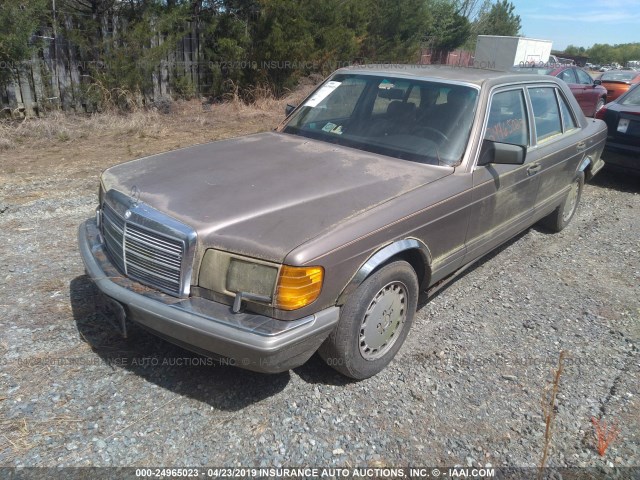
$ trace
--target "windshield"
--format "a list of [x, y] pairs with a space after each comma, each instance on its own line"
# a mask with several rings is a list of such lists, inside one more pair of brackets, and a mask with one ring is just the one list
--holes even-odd
[[637, 72], [629, 71], [610, 71], [606, 72], [600, 77], [601, 81], [614, 81], [629, 82], [635, 78], [638, 74]]
[[292, 116], [284, 128], [285, 133], [303, 136], [407, 160], [436, 165], [454, 166], [459, 164], [465, 152], [474, 116], [478, 92], [475, 88], [455, 84], [362, 74], [337, 74], [318, 88]]
[[619, 103], [623, 105], [636, 106], [640, 106], [640, 86], [636, 86], [629, 91], [622, 99]]

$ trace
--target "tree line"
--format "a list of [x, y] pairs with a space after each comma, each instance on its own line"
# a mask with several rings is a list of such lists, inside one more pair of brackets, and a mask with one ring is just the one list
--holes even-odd
[[299, 78], [314, 73], [327, 74], [336, 67], [355, 62], [416, 63], [421, 48], [429, 48], [437, 52], [447, 52], [463, 46], [472, 47], [477, 34], [518, 35], [520, 28], [520, 18], [509, 0], [66, 0], [3, 0], [0, 6], [0, 84], [7, 81], [15, 72], [15, 63], [33, 58], [33, 51], [55, 42], [69, 44], [85, 64], [84, 74], [106, 89], [125, 89], [138, 92], [148, 89], [159, 63], [181, 39], [198, 34], [199, 66], [205, 70], [210, 80], [204, 90], [177, 75], [172, 77], [173, 91], [186, 95], [198, 94], [219, 97], [231, 88], [244, 92], [254, 85], [269, 85], [277, 94], [294, 86]]
[[616, 62], [624, 66], [628, 61], [640, 61], [640, 43], [629, 43], [627, 44], [618, 44], [614, 45], [604, 44], [594, 44], [591, 48], [579, 47], [570, 44], [566, 49], [564, 53], [571, 55], [579, 55], [589, 57], [589, 62], [597, 64], [608, 64]]

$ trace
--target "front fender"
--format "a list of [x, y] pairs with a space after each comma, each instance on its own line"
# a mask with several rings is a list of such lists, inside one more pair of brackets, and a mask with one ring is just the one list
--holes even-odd
[[371, 273], [381, 266], [387, 263], [391, 259], [403, 253], [411, 251], [418, 252], [426, 269], [430, 267], [432, 258], [431, 253], [426, 245], [420, 240], [413, 238], [398, 240], [381, 248], [371, 255], [357, 271], [342, 291], [337, 301], [337, 305], [343, 305], [348, 297], [366, 280]]

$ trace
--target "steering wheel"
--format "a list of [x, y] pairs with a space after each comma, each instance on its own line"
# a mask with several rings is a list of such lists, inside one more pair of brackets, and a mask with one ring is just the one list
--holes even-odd
[[437, 143], [441, 144], [445, 142], [449, 142], [449, 138], [442, 132], [432, 127], [424, 126], [422, 127], [418, 127], [415, 131], [418, 135], [423, 136], [429, 136], [436, 137], [440, 141]]

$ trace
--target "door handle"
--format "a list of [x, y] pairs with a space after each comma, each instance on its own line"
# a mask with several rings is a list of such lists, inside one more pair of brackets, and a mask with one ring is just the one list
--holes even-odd
[[586, 147], [586, 143], [584, 141], [577, 143], [576, 147], [578, 151], [583, 151]]
[[540, 168], [541, 168], [539, 164], [533, 164], [527, 168], [527, 174], [530, 176], [537, 174], [540, 170]]

